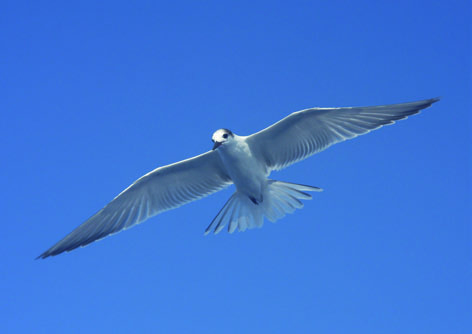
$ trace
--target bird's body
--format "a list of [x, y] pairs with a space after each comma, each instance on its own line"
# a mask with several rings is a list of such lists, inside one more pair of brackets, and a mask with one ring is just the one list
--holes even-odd
[[206, 234], [212, 230], [218, 234], [226, 225], [230, 234], [236, 230], [242, 231], [263, 225], [264, 217], [273, 222], [294, 211], [303, 207], [301, 200], [311, 199], [311, 195], [306, 192], [322, 191], [317, 187], [272, 180], [268, 178], [272, 171], [279, 170], [321, 151], [334, 144], [363, 134], [415, 114], [431, 105], [440, 99], [430, 99], [414, 102], [381, 106], [334, 108], [312, 108], [293, 113], [265, 129], [249, 136], [239, 136], [226, 129], [219, 129], [211, 136], [214, 143], [213, 150], [192, 158], [159, 168], [143, 176], [122, 192], [102, 209], [38, 257], [44, 258], [72, 250], [128, 228], [162, 212], [176, 208], [182, 205], [201, 198], [234, 184], [237, 189], [204, 232]]
[[245, 137], [234, 135], [233, 139], [226, 144], [221, 146], [217, 151], [227, 172], [239, 193], [245, 194], [248, 198], [253, 198], [258, 202], [262, 202], [262, 198], [263, 192], [267, 184], [267, 179], [269, 172], [264, 163], [253, 154], [249, 145], [246, 140], [247, 137]]

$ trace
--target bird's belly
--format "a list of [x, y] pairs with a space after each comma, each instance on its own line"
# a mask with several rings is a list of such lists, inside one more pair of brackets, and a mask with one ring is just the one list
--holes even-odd
[[252, 196], [259, 199], [267, 180], [264, 174], [261, 172], [260, 167], [255, 164], [250, 162], [244, 161], [243, 163], [237, 164], [231, 166], [229, 173], [238, 191], [245, 193], [249, 196]]
[[238, 191], [258, 200], [262, 200], [262, 194], [267, 183], [267, 174], [264, 167], [248, 150], [239, 148], [241, 149], [225, 150], [221, 150], [220, 154], [227, 171]]

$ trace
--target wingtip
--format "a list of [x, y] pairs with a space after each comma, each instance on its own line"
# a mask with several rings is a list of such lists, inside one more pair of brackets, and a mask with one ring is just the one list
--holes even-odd
[[[47, 259], [45, 258], [56, 256], [64, 252], [69, 252], [69, 250], [59, 250], [54, 246], [53, 246], [35, 258], [35, 260], [42, 259]], [[73, 249], [75, 249], [74, 247]], [[71, 248], [70, 250], [72, 250]]]
[[35, 258], [36, 259], [34, 260], [45, 259], [49, 257], [57, 255], [57, 253], [51, 252], [49, 251], [51, 250], [48, 250], [44, 252]]
[[40, 254], [42, 255], [37, 256], [34, 260], [44, 259], [48, 257], [48, 256], [50, 256], [45, 253]]

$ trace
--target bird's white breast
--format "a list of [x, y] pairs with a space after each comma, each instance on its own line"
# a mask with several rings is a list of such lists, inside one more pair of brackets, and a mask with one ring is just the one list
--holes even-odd
[[234, 135], [234, 137], [231, 141], [224, 144], [217, 150], [229, 175], [236, 186], [237, 190], [249, 196], [255, 197], [257, 199], [261, 198], [262, 193], [267, 182], [268, 173], [265, 164], [255, 157], [252, 153], [249, 146], [246, 142], [244, 137]]

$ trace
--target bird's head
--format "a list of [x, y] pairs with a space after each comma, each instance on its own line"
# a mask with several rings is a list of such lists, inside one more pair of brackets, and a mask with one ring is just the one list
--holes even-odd
[[216, 131], [215, 131], [213, 135], [212, 136], [212, 140], [214, 144], [213, 149], [214, 150], [225, 143], [231, 141], [234, 137], [234, 135], [230, 130], [226, 129], [220, 129]]

